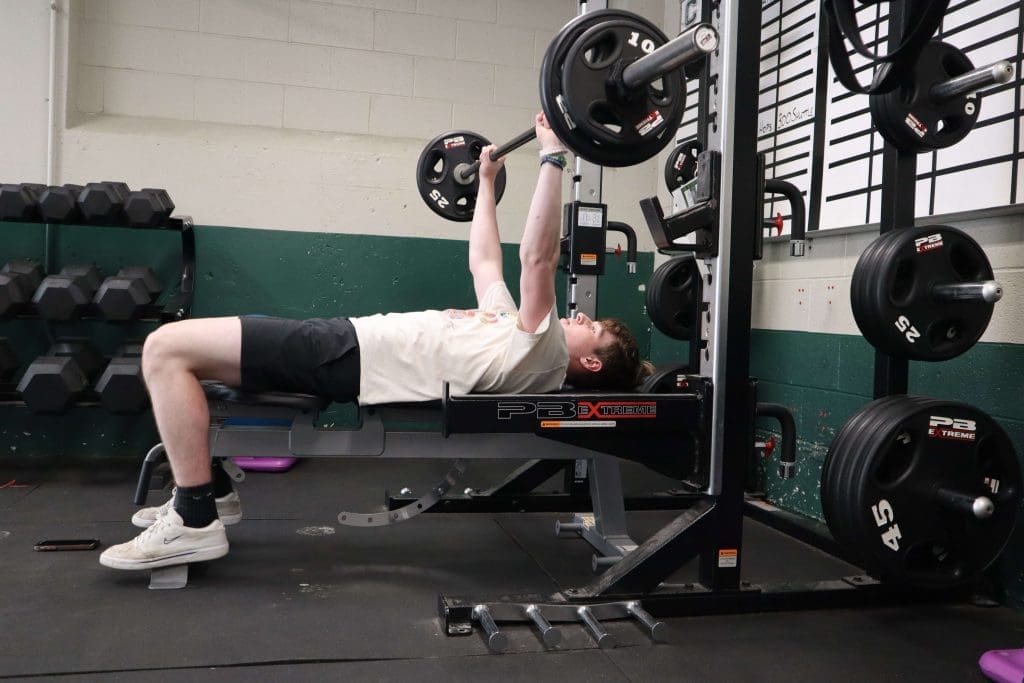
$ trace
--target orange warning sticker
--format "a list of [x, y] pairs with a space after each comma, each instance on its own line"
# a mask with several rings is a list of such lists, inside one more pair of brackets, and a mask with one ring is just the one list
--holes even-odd
[[719, 549], [718, 556], [718, 567], [738, 567], [738, 549]]

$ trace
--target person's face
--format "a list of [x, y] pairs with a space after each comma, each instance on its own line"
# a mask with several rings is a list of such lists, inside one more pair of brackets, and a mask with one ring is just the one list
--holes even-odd
[[583, 313], [577, 313], [573, 318], [560, 318], [566, 338], [570, 358], [577, 358], [592, 356], [596, 356], [596, 350], [610, 341], [610, 334], [600, 322], [595, 322]]

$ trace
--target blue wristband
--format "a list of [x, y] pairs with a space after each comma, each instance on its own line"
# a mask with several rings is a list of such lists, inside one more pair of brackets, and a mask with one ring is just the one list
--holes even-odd
[[564, 171], [566, 167], [567, 163], [564, 155], [560, 154], [549, 154], [541, 157], [540, 164], [549, 163], [558, 167], [559, 169]]

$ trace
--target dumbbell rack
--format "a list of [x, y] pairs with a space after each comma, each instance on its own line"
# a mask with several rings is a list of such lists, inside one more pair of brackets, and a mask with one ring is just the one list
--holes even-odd
[[[196, 245], [193, 219], [189, 216], [172, 216], [159, 228], [116, 226], [107, 227], [129, 230], [142, 230], [157, 229], [167, 231], [175, 231], [181, 233], [182, 257], [178, 291], [171, 296], [163, 305], [152, 303], [144, 307], [139, 316], [132, 322], [155, 322], [159, 324], [181, 320], [190, 317], [194, 299], [196, 264]], [[0, 383], [0, 405], [11, 406], [26, 406], [17, 390], [17, 384], [12, 383]], [[22, 307], [14, 317], [21, 320], [30, 319], [42, 319], [34, 304], [30, 302]], [[95, 304], [89, 304], [81, 316], [76, 317], [75, 321], [100, 321], [104, 319]], [[80, 394], [80, 399], [75, 402], [75, 406], [91, 406], [101, 404], [98, 396], [94, 391], [88, 390]]]

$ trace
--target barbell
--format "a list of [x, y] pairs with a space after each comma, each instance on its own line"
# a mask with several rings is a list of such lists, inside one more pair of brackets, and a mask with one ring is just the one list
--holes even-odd
[[[559, 139], [579, 157], [602, 166], [619, 167], [633, 165], [653, 157], [673, 140], [684, 110], [686, 90], [681, 67], [713, 52], [718, 47], [718, 34], [710, 24], [697, 24], [670, 41], [652, 22], [632, 13], [619, 10], [601, 10], [581, 15], [562, 28], [547, 49], [540, 70], [540, 100], [546, 118]], [[429, 207], [444, 218], [459, 221], [471, 220], [478, 188], [479, 153], [490, 141], [471, 131], [452, 131], [433, 138], [422, 151], [417, 166], [417, 188]], [[537, 137], [532, 127], [491, 152], [492, 161], [515, 150]], [[496, 200], [500, 201], [506, 179], [502, 168], [495, 189]]]

